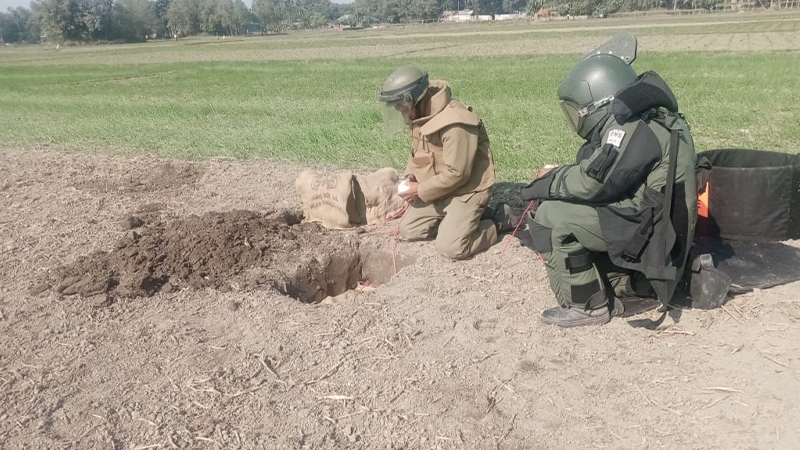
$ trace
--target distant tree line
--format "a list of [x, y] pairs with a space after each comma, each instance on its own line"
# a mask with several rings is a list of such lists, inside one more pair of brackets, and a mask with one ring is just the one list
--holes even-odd
[[712, 9], [724, 0], [355, 0], [354, 11], [357, 21], [364, 24], [377, 23], [396, 23], [433, 20], [440, 18], [443, 12], [469, 9], [480, 15], [490, 15], [516, 13], [533, 14], [545, 7], [562, 15], [595, 15], [656, 9]]
[[723, 3], [723, 0], [578, 0], [574, 1], [562, 0], [549, 1], [543, 0], [531, 0], [530, 11], [538, 11], [541, 7], [546, 7], [562, 15], [594, 15], [619, 13], [623, 12], [644, 11], [658, 9], [667, 9], [671, 10], [682, 9], [702, 9], [713, 10], [716, 5]]
[[444, 11], [452, 11], [468, 9], [482, 15], [490, 15], [506, 13], [528, 13], [530, 0], [355, 0], [354, 11], [358, 16], [358, 20], [367, 23], [395, 23], [425, 21], [438, 19]]
[[36, 43], [43, 39], [56, 42], [82, 41], [140, 42], [152, 37], [186, 36], [201, 33], [216, 35], [238, 35], [250, 32], [261, 33], [282, 33], [289, 30], [318, 28], [330, 24], [365, 26], [377, 23], [400, 23], [438, 20], [444, 11], [470, 9], [481, 15], [492, 15], [504, 13], [532, 13], [547, 8], [560, 14], [587, 15], [655, 9], [711, 9], [722, 0], [357, 0], [350, 4], [336, 4], [328, 0], [253, 0], [252, 7], [248, 7], [242, 0], [34, 0], [29, 8], [10, 8], [5, 12], [0, 12], [0, 43]]
[[7, 12], [0, 12], [0, 42], [10, 43], [27, 42], [39, 42], [41, 31], [38, 21], [35, 19], [31, 10], [23, 7], [11, 8], [9, 7]]
[[151, 36], [170, 37], [176, 34], [183, 36], [204, 33], [215, 35], [239, 35], [248, 32], [283, 32], [289, 29], [317, 28], [348, 14], [354, 5], [339, 5], [326, 0], [253, 0], [252, 8], [247, 6], [243, 0], [36, 0], [31, 2], [31, 8], [9, 8], [7, 12], [0, 12], [0, 42], [11, 43], [26, 43], [39, 42], [41, 38], [53, 41], [108, 41], [141, 42]]

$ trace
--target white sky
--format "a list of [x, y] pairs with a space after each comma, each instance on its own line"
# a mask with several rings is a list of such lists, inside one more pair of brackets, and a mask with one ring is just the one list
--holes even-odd
[[12, 7], [24, 6], [29, 8], [30, 0], [0, 0], [0, 11], [5, 12], [7, 11], [7, 8]]
[[[0, 0], [0, 11], [5, 12], [8, 7], [16, 7], [20, 6], [29, 7], [30, 3], [30, 0]], [[334, 3], [351, 3], [355, 0], [330, 0]], [[244, 0], [245, 4], [250, 5], [252, 2], [252, 0]]]

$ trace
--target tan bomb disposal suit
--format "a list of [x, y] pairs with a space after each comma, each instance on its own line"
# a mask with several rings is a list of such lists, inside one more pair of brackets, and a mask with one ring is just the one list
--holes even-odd
[[445, 81], [431, 80], [429, 89], [419, 106], [424, 116], [411, 121], [412, 150], [405, 174], [415, 176], [418, 183], [418, 199], [413, 200], [410, 207], [401, 220], [399, 233], [402, 238], [409, 240], [424, 240], [436, 237], [435, 246], [439, 253], [452, 259], [463, 259], [485, 250], [498, 241], [497, 228], [492, 220], [481, 220], [481, 216], [488, 205], [495, 180], [495, 168], [488, 135], [482, 122], [470, 108], [458, 101], [452, 99], [450, 88]]

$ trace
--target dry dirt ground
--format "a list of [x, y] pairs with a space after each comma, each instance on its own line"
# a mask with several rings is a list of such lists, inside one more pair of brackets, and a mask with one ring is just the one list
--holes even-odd
[[[630, 327], [622, 318], [600, 327], [564, 331], [541, 324], [539, 313], [554, 304], [541, 263], [514, 239], [500, 263], [502, 243], [468, 261], [452, 262], [436, 255], [431, 243], [398, 243], [398, 273], [391, 278], [392, 234], [329, 233], [311, 224], [296, 225], [298, 200], [291, 186], [301, 167], [270, 162], [217, 159], [199, 161], [62, 153], [52, 150], [1, 149], [0, 162], [0, 448], [7, 449], [471, 449], [792, 449], [800, 440], [800, 285], [788, 285], [733, 298], [724, 310], [679, 312], [659, 332]], [[388, 282], [328, 304], [300, 303], [312, 283], [356, 277], [359, 265], [371, 282]], [[336, 279], [327, 266], [348, 267]]]

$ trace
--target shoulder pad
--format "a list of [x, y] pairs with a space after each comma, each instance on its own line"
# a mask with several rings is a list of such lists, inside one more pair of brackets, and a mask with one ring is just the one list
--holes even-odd
[[460, 124], [472, 126], [477, 126], [480, 122], [478, 116], [467, 107], [461, 103], [454, 100], [440, 112], [422, 126], [420, 130], [423, 135], [430, 135], [435, 133], [448, 126], [456, 124]]
[[663, 107], [672, 112], [678, 112], [677, 98], [666, 83], [656, 72], [648, 71], [638, 77], [637, 81], [618, 92], [614, 97], [611, 106], [611, 110], [617, 122], [621, 124], [633, 117], [653, 108]]

